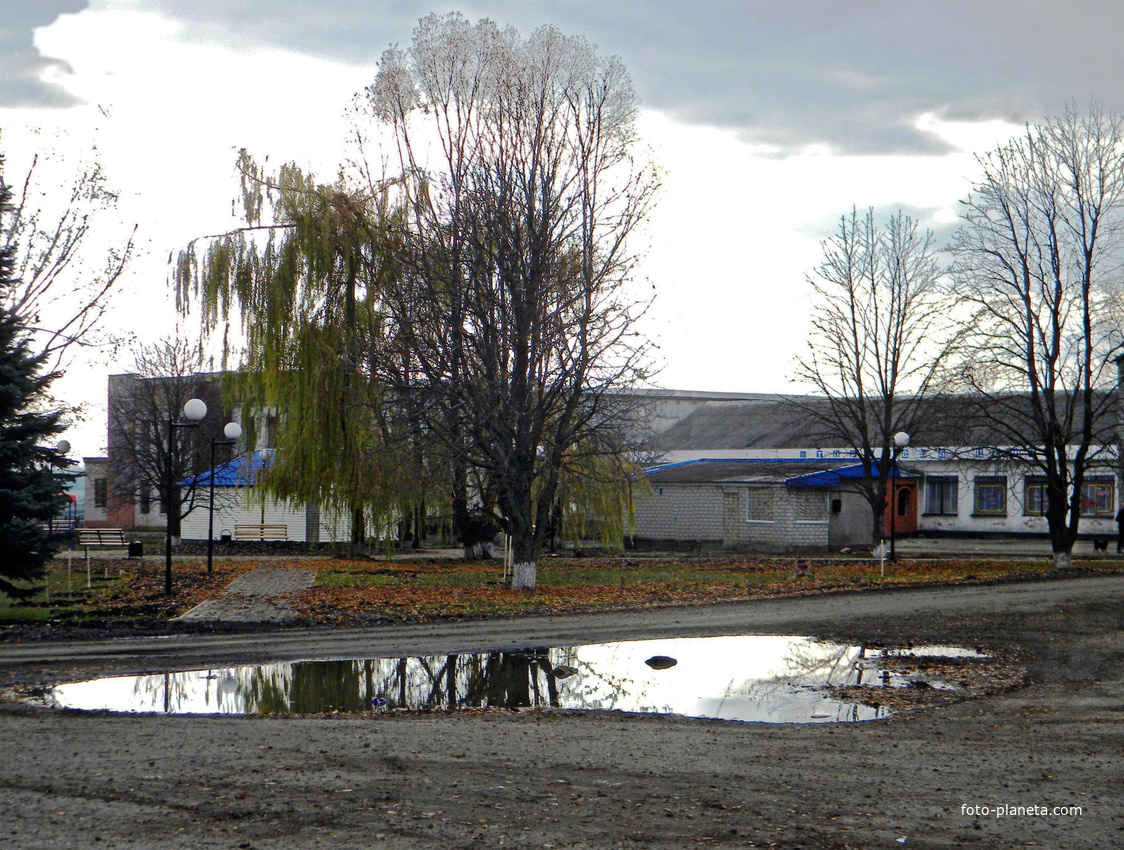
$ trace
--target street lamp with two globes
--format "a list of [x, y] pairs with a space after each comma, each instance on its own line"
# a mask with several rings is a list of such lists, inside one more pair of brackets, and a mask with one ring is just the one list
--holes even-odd
[[[175, 429], [198, 427], [207, 414], [207, 404], [199, 398], [191, 398], [185, 404], [181, 413], [185, 421], [175, 422], [175, 411], [169, 412], [168, 429], [169, 440], [166, 461], [166, 518], [165, 563], [165, 595], [172, 595], [172, 510], [178, 511], [178, 500], [173, 495], [176, 485], [174, 478]], [[211, 493], [209, 537], [213, 526], [214, 491], [213, 486], [214, 454], [215, 445], [228, 443], [212, 439], [211, 460]], [[232, 422], [224, 428], [224, 433], [230, 443], [241, 435], [241, 427]], [[208, 573], [211, 569], [210, 546], [208, 556]]]

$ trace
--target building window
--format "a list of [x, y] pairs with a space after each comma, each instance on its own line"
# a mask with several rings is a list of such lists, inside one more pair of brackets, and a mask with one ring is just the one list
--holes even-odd
[[958, 476], [928, 476], [926, 480], [926, 513], [930, 514], [955, 516], [958, 512]]
[[797, 490], [792, 494], [794, 498], [795, 522], [823, 522], [827, 521], [826, 502], [825, 504], [826, 494], [820, 491], [806, 489], [802, 491]]
[[140, 511], [142, 515], [148, 515], [151, 511], [151, 493], [147, 488], [142, 490], [140, 497]]
[[1042, 476], [1027, 476], [1024, 480], [1024, 515], [1033, 516], [1040, 516], [1045, 515], [1048, 504], [1046, 489], [1046, 478]]
[[1081, 492], [1081, 516], [1087, 517], [1108, 516], [1114, 516], [1114, 501], [1115, 481], [1111, 476], [1090, 477], [1083, 482]]
[[978, 515], [991, 516], [1006, 516], [1007, 481], [1005, 476], [977, 476], [974, 481], [975, 486], [974, 513]]
[[774, 522], [773, 493], [772, 489], [761, 487], [752, 487], [747, 490], [747, 522]]
[[94, 507], [99, 508], [103, 508], [107, 507], [108, 495], [107, 480], [103, 478], [94, 480]]

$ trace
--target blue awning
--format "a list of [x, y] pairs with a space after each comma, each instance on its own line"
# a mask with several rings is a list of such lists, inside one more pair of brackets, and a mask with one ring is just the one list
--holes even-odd
[[214, 476], [214, 486], [221, 487], [254, 486], [257, 474], [264, 468], [268, 468], [272, 464], [273, 450], [266, 449], [254, 451], [251, 455], [237, 458], [227, 463], [216, 466], [214, 470], [179, 482], [179, 486], [189, 486], [193, 485], [209, 487], [211, 483], [212, 471]]
[[[816, 472], [790, 478], [785, 481], [787, 487], [805, 487], [827, 489], [836, 489], [844, 485], [846, 479], [854, 480], [867, 477], [862, 464], [854, 464], [833, 469]], [[909, 479], [918, 478], [916, 474], [902, 470], [897, 464], [892, 464], [888, 476], [898, 479]], [[871, 464], [875, 472], [878, 468], [878, 463]]]

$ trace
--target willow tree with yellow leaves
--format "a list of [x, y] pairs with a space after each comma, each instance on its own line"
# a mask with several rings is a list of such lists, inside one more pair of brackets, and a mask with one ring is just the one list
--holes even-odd
[[329, 513], [348, 515], [353, 543], [364, 543], [372, 526], [378, 534], [387, 523], [425, 498], [428, 477], [417, 464], [419, 453], [403, 450], [403, 430], [389, 413], [372, 364], [384, 347], [382, 295], [398, 274], [392, 235], [396, 221], [384, 187], [356, 187], [341, 179], [325, 185], [291, 164], [269, 174], [244, 151], [240, 155], [242, 226], [224, 234], [195, 241], [177, 257], [176, 274], [181, 309], [199, 302], [207, 329], [226, 335], [241, 329], [242, 367], [231, 375], [231, 391], [241, 405], [250, 444], [274, 449], [274, 458], [259, 491], [293, 503], [314, 502]]

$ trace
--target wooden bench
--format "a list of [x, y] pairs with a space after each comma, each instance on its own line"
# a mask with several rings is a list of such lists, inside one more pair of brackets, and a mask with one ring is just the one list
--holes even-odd
[[[90, 547], [128, 546], [124, 531], [119, 528], [78, 528], [78, 546], [84, 547], [87, 572], [87, 586], [91, 587]], [[68, 558], [68, 582], [69, 584], [70, 562]], [[105, 572], [108, 579], [108, 565]]]
[[236, 525], [234, 539], [241, 541], [285, 541], [289, 539], [287, 524], [263, 524], [261, 525]]
[[125, 538], [124, 531], [119, 528], [80, 528], [78, 532], [78, 545], [85, 547], [88, 553], [89, 547], [106, 546], [127, 546], [128, 542]]

